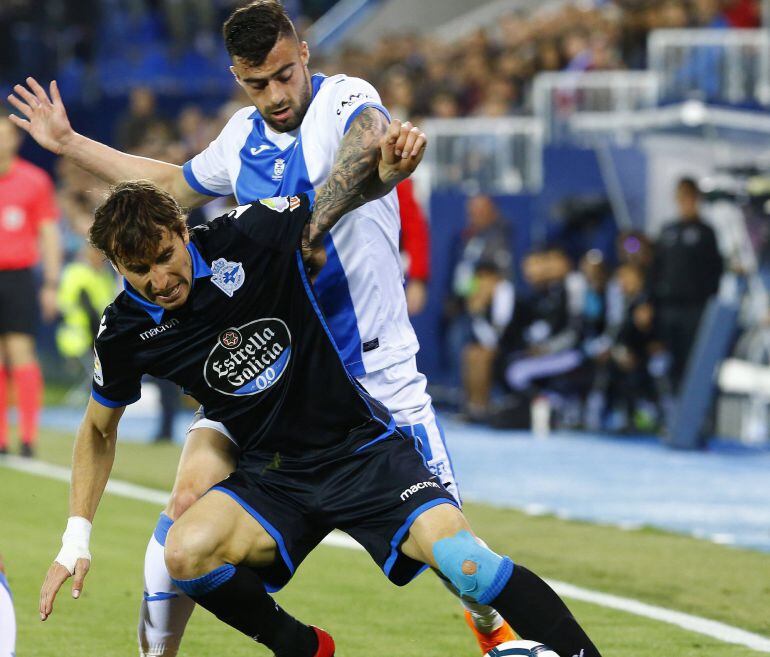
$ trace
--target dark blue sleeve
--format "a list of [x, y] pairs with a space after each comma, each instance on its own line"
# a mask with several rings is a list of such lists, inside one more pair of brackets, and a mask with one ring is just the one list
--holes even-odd
[[112, 408], [117, 408], [129, 405], [137, 401], [141, 395], [141, 383], [142, 373], [137, 369], [133, 349], [127, 348], [115, 331], [110, 329], [111, 315], [109, 307], [102, 320], [102, 325], [94, 347], [94, 371], [92, 385], [92, 397], [102, 405]]
[[239, 206], [222, 218], [230, 222], [254, 242], [272, 249], [285, 252], [292, 252], [299, 247], [304, 227], [312, 213], [312, 203], [314, 199], [314, 192], [294, 196], [284, 196], [256, 201], [248, 205]]

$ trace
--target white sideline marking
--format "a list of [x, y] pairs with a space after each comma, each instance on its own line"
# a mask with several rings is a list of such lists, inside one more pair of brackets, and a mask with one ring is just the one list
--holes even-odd
[[[567, 598], [586, 602], [663, 622], [725, 642], [744, 646], [759, 652], [770, 653], [770, 638], [759, 635], [719, 622], [673, 610], [644, 603], [631, 599], [582, 588], [568, 583], [552, 580], [547, 580], [558, 594]], [[70, 469], [65, 467], [13, 456], [0, 457], [0, 466], [5, 466], [18, 471], [66, 482], [70, 481]], [[163, 505], [168, 501], [169, 493], [117, 480], [110, 480], [107, 485], [107, 492], [122, 497]], [[348, 549], [364, 550], [359, 544], [343, 532], [335, 531], [324, 539], [323, 544], [330, 546]]]

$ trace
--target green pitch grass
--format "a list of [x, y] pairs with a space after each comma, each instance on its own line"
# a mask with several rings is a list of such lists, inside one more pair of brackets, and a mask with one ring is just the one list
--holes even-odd
[[[544, 576], [729, 623], [766, 636], [770, 635], [770, 555], [733, 549], [653, 530], [631, 532], [469, 504], [466, 511], [476, 531], [498, 550], [506, 553]], [[9, 470], [0, 465], [0, 551], [4, 555], [15, 600], [19, 626], [17, 652], [20, 657], [122, 657], [136, 654], [135, 629], [142, 588], [142, 564], [145, 546], [160, 510], [154, 505], [106, 495], [100, 507], [92, 539], [93, 564], [80, 600], [71, 600], [68, 588], [61, 593], [51, 618], [42, 624], [37, 617], [38, 591], [47, 568], [56, 553], [67, 513], [67, 486], [62, 483]], [[321, 546], [301, 566], [295, 578], [277, 600], [300, 618], [328, 629], [335, 637], [340, 657], [408, 657], [470, 657], [478, 652], [462, 619], [459, 606], [429, 572], [402, 590], [391, 585], [364, 552]], [[607, 657], [674, 655], [678, 657], [741, 657], [760, 654], [665, 624], [586, 603], [567, 602]], [[188, 629], [181, 654], [199, 657], [269, 655], [264, 648], [238, 635], [201, 609], [196, 611]], [[169, 489], [174, 474], [178, 447], [120, 444], [114, 476], [151, 487]], [[41, 459], [68, 465], [72, 439], [48, 432], [40, 444]]]

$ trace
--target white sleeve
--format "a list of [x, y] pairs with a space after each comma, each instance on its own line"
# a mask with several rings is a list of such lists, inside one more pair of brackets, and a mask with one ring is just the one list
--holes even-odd
[[379, 94], [371, 84], [359, 78], [347, 77], [333, 85], [332, 110], [336, 119], [335, 123], [338, 137], [341, 138], [347, 131], [353, 120], [365, 109], [369, 107], [374, 107], [378, 109], [390, 120], [390, 115], [382, 104]]
[[254, 108], [242, 108], [228, 122], [217, 137], [210, 143], [208, 147], [183, 165], [183, 173], [188, 184], [197, 192], [211, 196], [226, 196], [234, 193], [233, 172], [239, 171], [240, 151], [253, 126], [253, 122], [249, 117], [254, 113]]

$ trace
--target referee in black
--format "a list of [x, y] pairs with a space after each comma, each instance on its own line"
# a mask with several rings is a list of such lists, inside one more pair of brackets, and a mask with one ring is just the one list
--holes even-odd
[[717, 293], [723, 271], [723, 260], [718, 248], [714, 230], [702, 220], [699, 209], [700, 192], [696, 182], [690, 178], [683, 178], [677, 183], [676, 198], [679, 214], [677, 219], [663, 227], [655, 247], [654, 263], [651, 272], [651, 285], [657, 316], [657, 326], [660, 337], [672, 358], [670, 377], [674, 390], [678, 390], [683, 376], [690, 350], [695, 340], [701, 316], [708, 300]]
[[[309, 196], [273, 198], [242, 207], [188, 233], [182, 213], [171, 196], [146, 181], [119, 184], [97, 212], [90, 237], [125, 277], [125, 290], [105, 312], [97, 340], [93, 393], [75, 444], [69, 521], [59, 554], [49, 570], [41, 592], [40, 618], [47, 619], [60, 586], [74, 573], [73, 593], [77, 598], [90, 563], [88, 532], [113, 463], [118, 423], [125, 406], [138, 398], [143, 373], [174, 381], [204, 405], [206, 416], [224, 423], [237, 445], [237, 469], [191, 506], [171, 527], [166, 544], [166, 563], [176, 586], [220, 619], [270, 648], [277, 657], [334, 657], [334, 642], [324, 630], [304, 625], [277, 606], [269, 594], [286, 584], [307, 554], [334, 528], [342, 529], [362, 544], [390, 580], [402, 586], [430, 565], [469, 600], [494, 606], [521, 636], [546, 643], [561, 654], [597, 657], [599, 653], [559, 597], [538, 576], [477, 541], [452, 495], [432, 476], [412, 439], [398, 432], [392, 416], [349, 375], [320, 314], [301, 255], [303, 241], [315, 246], [332, 227], [314, 221]], [[397, 127], [392, 124], [381, 143], [380, 179], [394, 184], [412, 171], [422, 157], [395, 158]]]

